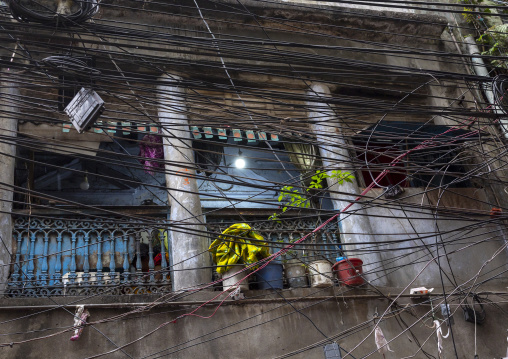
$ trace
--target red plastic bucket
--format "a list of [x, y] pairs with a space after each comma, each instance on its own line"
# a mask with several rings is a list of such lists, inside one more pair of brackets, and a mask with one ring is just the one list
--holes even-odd
[[364, 280], [361, 275], [363, 273], [362, 268], [363, 261], [357, 258], [350, 258], [348, 259], [344, 259], [340, 261], [335, 263], [332, 269], [336, 274], [339, 282], [349, 286], [359, 286], [364, 284]]

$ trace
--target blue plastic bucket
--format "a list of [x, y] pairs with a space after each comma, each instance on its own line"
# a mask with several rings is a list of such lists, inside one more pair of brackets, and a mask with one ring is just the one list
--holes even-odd
[[283, 266], [280, 264], [274, 263], [270, 263], [265, 267], [256, 272], [257, 277], [258, 281], [258, 289], [283, 289]]

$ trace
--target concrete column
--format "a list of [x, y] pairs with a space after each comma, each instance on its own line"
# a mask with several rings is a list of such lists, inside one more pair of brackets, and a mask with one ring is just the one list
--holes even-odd
[[[330, 96], [330, 89], [324, 84], [313, 84], [307, 94], [310, 100], [307, 104], [310, 109], [308, 114], [312, 130], [316, 136], [324, 167], [329, 170], [340, 170], [351, 171], [351, 160], [347, 149], [347, 145], [340, 128], [338, 120], [329, 106], [322, 99]], [[354, 214], [345, 213], [341, 215], [340, 229], [341, 233], [341, 241], [348, 244], [345, 249], [354, 251], [359, 249], [372, 250], [371, 245], [354, 245], [358, 242], [370, 242], [375, 244], [375, 238], [369, 235], [372, 231], [369, 219], [359, 205], [355, 204], [348, 211]], [[367, 279], [375, 285], [385, 285], [387, 282], [380, 255], [376, 252], [372, 253], [356, 252], [353, 257], [360, 258], [363, 262], [363, 270]], [[328, 179], [329, 190], [352, 194], [348, 195], [330, 192], [335, 211], [340, 211], [345, 207], [361, 193], [355, 179], [352, 183], [337, 184], [331, 183], [332, 179]]]
[[[16, 147], [13, 143], [6, 143], [6, 140], [1, 140], [0, 143], [0, 241], [0, 295], [3, 294], [6, 288], [9, 275], [12, 249], [12, 234], [13, 228], [11, 214], [12, 209], [13, 191], [12, 186], [14, 183], [14, 174]], [[0, 73], [0, 137], [17, 137], [17, 108], [16, 103], [19, 98], [19, 90], [16, 84], [8, 81], [9, 74], [5, 71]]]
[[168, 197], [171, 208], [170, 217], [171, 223], [180, 227], [170, 232], [171, 241], [173, 272], [172, 276], [173, 290], [178, 291], [195, 287], [210, 282], [212, 277], [211, 258], [207, 250], [209, 245], [207, 236], [203, 234], [205, 230], [197, 184], [195, 177], [194, 164], [194, 157], [189, 126], [186, 113], [185, 96], [184, 89], [172, 84], [182, 78], [175, 76], [163, 76], [157, 89], [159, 98], [159, 121], [163, 127], [165, 160], [175, 164], [170, 165], [166, 164], [166, 186], [168, 190]]

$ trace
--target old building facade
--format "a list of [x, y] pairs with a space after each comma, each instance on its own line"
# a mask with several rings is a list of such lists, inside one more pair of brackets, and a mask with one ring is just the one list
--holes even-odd
[[[324, 358], [327, 344], [338, 343], [344, 357], [381, 356], [376, 345], [376, 328], [381, 328], [392, 350], [385, 357], [502, 357], [506, 352], [505, 309], [507, 259], [504, 214], [506, 203], [503, 102], [488, 104], [491, 78], [468, 65], [482, 56], [468, 55], [468, 48], [439, 11], [421, 11], [415, 6], [376, 7], [354, 1], [347, 3], [244, 1], [135, 1], [31, 2], [12, 1], [1, 8], [1, 100], [0, 187], [1, 283], [4, 296], [0, 301], [2, 357], [95, 357]], [[251, 282], [244, 299], [234, 300], [222, 291], [221, 280], [208, 249], [212, 241], [234, 223], [246, 223], [263, 236], [272, 254], [286, 248], [284, 255], [268, 257], [288, 274], [291, 263], [304, 270], [302, 285], [261, 285], [263, 276], [245, 270], [243, 283]], [[360, 286], [346, 286], [313, 262], [335, 263], [338, 257], [363, 260]], [[98, 105], [87, 97], [69, 105], [82, 88], [82, 96], [98, 95], [104, 104], [97, 118], [81, 132], [71, 122], [72, 115]], [[73, 341], [76, 307], [83, 304], [90, 315], [78, 340]], [[436, 319], [443, 332], [453, 331], [438, 351]], [[429, 296], [410, 295], [410, 288], [435, 288]], [[440, 305], [450, 305], [455, 324], [450, 327]], [[334, 174], [351, 174], [351, 181], [342, 181]], [[296, 195], [284, 197], [289, 185]], [[320, 273], [326, 285], [315, 285]]]

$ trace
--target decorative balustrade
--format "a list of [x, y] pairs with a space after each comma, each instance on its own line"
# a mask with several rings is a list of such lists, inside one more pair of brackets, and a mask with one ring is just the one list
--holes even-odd
[[[207, 218], [207, 227], [210, 233], [216, 235], [235, 223], [244, 222], [250, 225], [268, 241], [270, 240], [271, 252], [274, 253], [281, 249], [286, 245], [295, 241], [317, 228], [322, 222], [319, 220], [304, 219], [275, 221], [267, 220], [265, 216], [264, 218], [246, 218], [245, 220], [228, 218]], [[305, 261], [325, 258], [334, 263], [336, 258], [340, 255], [341, 250], [340, 245], [339, 227], [337, 221], [333, 221], [322, 230], [312, 235], [302, 244], [298, 245], [285, 255], [287, 260], [295, 256]]]
[[[13, 237], [13, 255], [11, 267], [11, 274], [8, 285], [8, 295], [15, 297], [24, 296], [89, 295], [97, 294], [106, 295], [160, 293], [171, 291], [171, 284], [169, 276], [170, 264], [166, 257], [167, 250], [164, 241], [167, 231], [157, 228], [143, 227], [124, 218], [91, 218], [83, 217], [71, 219], [51, 218], [29, 220], [15, 217]], [[258, 218], [249, 218], [245, 221], [273, 245], [272, 253], [307, 234], [320, 224], [314, 220], [285, 220], [280, 223]], [[303, 259], [326, 258], [333, 262], [340, 252], [339, 231], [337, 222], [333, 222], [324, 229], [313, 235], [305, 244], [296, 246], [289, 255]], [[211, 239], [231, 225], [240, 221], [232, 218], [207, 218], [207, 225]]]
[[[169, 272], [170, 265], [166, 259], [166, 250], [163, 239], [167, 232], [163, 229], [142, 227], [124, 218], [108, 218], [102, 219], [82, 217], [78, 219], [31, 219], [29, 224], [28, 218], [16, 218], [14, 223], [13, 242], [13, 260], [8, 288], [8, 295], [15, 296], [91, 295], [97, 293], [114, 295], [125, 294], [159, 293], [171, 291]], [[155, 254], [160, 254], [160, 264], [156, 265], [154, 260]]]

